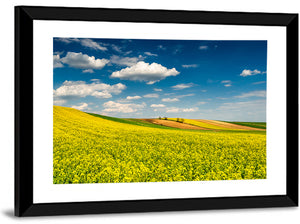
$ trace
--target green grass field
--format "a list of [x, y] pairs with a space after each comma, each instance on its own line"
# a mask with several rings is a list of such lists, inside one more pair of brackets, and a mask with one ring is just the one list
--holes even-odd
[[144, 121], [138, 119], [122, 118], [111, 117], [97, 114], [89, 113], [87, 113], [93, 116], [108, 120], [117, 122], [127, 124], [140, 126], [147, 127], [155, 128], [168, 129], [177, 129], [175, 128], [167, 127], [165, 126], [157, 125]]
[[239, 125], [251, 127], [256, 128], [266, 129], [266, 122], [233, 122], [223, 121], [225, 122]]

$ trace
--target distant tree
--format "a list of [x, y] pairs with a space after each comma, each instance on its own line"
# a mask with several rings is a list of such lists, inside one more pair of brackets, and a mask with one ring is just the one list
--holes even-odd
[[164, 116], [164, 120], [167, 120], [169, 118], [165, 117]]
[[184, 121], [184, 119], [182, 118], [177, 118], [177, 122], [183, 123]]
[[158, 119], [161, 120], [161, 119], [160, 115]]

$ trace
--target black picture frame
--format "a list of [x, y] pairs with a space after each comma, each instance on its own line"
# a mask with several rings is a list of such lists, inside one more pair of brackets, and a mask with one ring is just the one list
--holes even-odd
[[[15, 11], [15, 216], [67, 215], [111, 213], [146, 212], [174, 211], [214, 209], [257, 208], [298, 206], [298, 14], [268, 13], [222, 12], [163, 10], [121, 9], [87, 8], [16, 6]], [[196, 24], [241, 25], [276, 26], [286, 27], [286, 50], [287, 55], [286, 62], [287, 94], [286, 117], [287, 131], [286, 136], [287, 140], [286, 153], [287, 157], [286, 178], [286, 194], [282, 195], [200, 198], [169, 199], [85, 202], [55, 203], [45, 203], [37, 204], [33, 203], [33, 81], [33, 20], [95, 21], [167, 23]]]

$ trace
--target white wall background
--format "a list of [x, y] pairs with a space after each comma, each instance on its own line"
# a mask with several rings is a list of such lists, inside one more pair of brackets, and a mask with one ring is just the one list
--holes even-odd
[[13, 0], [9, 1], [3, 0], [0, 4], [1, 27], [0, 56], [1, 67], [0, 84], [0, 146], [1, 150], [0, 163], [0, 223], [15, 223], [19, 222], [34, 223], [44, 223], [48, 222], [61, 223], [80, 223], [87, 222], [92, 223], [96, 222], [107, 223], [192, 223], [241, 223], [245, 224], [250, 223], [299, 223], [300, 217], [300, 208], [294, 208], [245, 209], [237, 210], [205, 211], [179, 212], [148, 213], [138, 214], [96, 215], [52, 217], [20, 218], [13, 217], [14, 195], [14, 5], [21, 5], [65, 6], [93, 7], [126, 8], [169, 9], [225, 11], [271, 12], [296, 13], [300, 13], [300, 0], [253, 0], [249, 1], [233, 0], [207, 0], [203, 1], [199, 0], [153, 0], [149, 1], [133, 0], [112, 0], [108, 1], [86, 0], [74, 0], [70, 1], [64, 0], [41, 1], [35, 0]]

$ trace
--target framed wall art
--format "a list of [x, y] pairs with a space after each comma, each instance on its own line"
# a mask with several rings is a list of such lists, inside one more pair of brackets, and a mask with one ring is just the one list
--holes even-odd
[[15, 216], [24, 216], [145, 212], [246, 208], [298, 206], [298, 14], [290, 14], [126, 9], [83, 8], [16, 6], [15, 11]]

